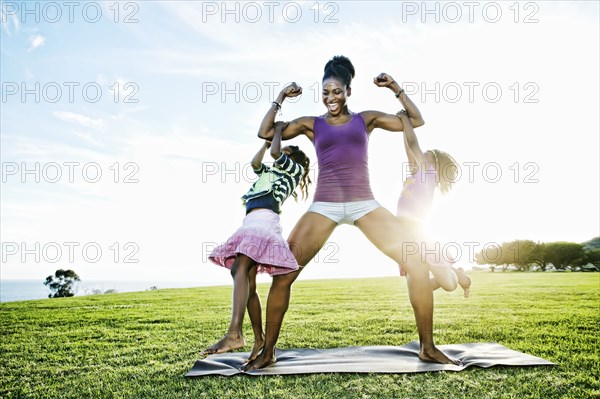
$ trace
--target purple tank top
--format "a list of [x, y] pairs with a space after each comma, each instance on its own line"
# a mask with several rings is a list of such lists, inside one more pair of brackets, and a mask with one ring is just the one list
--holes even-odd
[[403, 188], [397, 204], [397, 216], [405, 217], [422, 220], [427, 214], [432, 207], [435, 189], [437, 185], [437, 175], [435, 169], [424, 171], [420, 170], [416, 173], [405, 180]]
[[337, 126], [333, 126], [327, 123], [323, 117], [317, 117], [314, 121], [314, 143], [317, 155], [319, 172], [314, 201], [335, 202], [347, 202], [369, 200], [374, 198], [370, 186], [368, 163], [368, 136], [366, 126], [360, 114], [354, 114], [348, 123]]

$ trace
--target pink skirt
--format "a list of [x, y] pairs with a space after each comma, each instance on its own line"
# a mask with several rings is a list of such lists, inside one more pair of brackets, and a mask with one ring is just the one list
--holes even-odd
[[215, 264], [231, 269], [238, 254], [243, 254], [255, 261], [258, 273], [267, 273], [272, 276], [290, 273], [298, 269], [298, 264], [287, 242], [283, 239], [279, 215], [270, 210], [260, 209], [251, 212], [245, 216], [242, 226], [223, 244], [214, 249], [208, 258]]
[[[421, 259], [427, 263], [431, 267], [450, 267], [456, 262], [453, 258], [449, 258], [442, 253], [441, 248], [441, 244], [429, 241], [423, 232], [420, 220], [402, 216], [397, 216], [398, 219], [406, 230], [413, 236], [414, 243], [418, 248]], [[401, 276], [406, 276], [406, 272], [402, 269], [402, 264], [398, 264]]]

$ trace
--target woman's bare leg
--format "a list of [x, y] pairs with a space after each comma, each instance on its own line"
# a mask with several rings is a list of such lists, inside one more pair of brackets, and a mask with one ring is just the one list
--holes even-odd
[[257, 267], [251, 268], [248, 276], [249, 284], [249, 292], [247, 304], [247, 308], [254, 334], [254, 342], [250, 356], [248, 361], [254, 360], [264, 345], [264, 332], [262, 324], [262, 311], [260, 298], [256, 290], [256, 281]]
[[299, 220], [288, 238], [288, 244], [301, 268], [295, 272], [274, 277], [268, 296], [266, 320], [266, 338], [263, 350], [257, 358], [243, 367], [246, 371], [264, 367], [275, 362], [275, 346], [278, 339], [282, 323], [290, 301], [291, 286], [298, 276], [303, 268], [317, 253], [325, 243], [337, 225], [330, 219], [317, 213], [307, 212]]
[[418, 246], [413, 237], [404, 229], [402, 225], [387, 209], [380, 207], [357, 220], [355, 224], [376, 247], [403, 267], [407, 274], [409, 296], [414, 312], [420, 340], [420, 359], [428, 361], [433, 361], [441, 363], [456, 364], [457, 362], [452, 360], [436, 348], [433, 339], [433, 294], [429, 274], [429, 267], [415, 250]]
[[250, 258], [239, 253], [231, 269], [231, 273], [234, 280], [234, 284], [232, 297], [232, 314], [230, 324], [228, 331], [222, 339], [201, 353], [203, 355], [218, 353], [222, 353], [241, 348], [245, 346], [245, 342], [242, 331], [242, 325], [248, 301], [249, 284], [248, 277], [250, 268], [255, 267], [255, 262]]

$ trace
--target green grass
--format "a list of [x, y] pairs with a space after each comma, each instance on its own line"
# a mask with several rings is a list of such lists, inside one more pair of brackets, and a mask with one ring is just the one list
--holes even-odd
[[[187, 379], [183, 377], [197, 358], [197, 352], [220, 338], [227, 328], [230, 309], [231, 287], [175, 289], [0, 304], [0, 398], [311, 398], [585, 398], [600, 397], [600, 360], [598, 342], [600, 314], [600, 273], [473, 273], [472, 299], [464, 300], [458, 290], [452, 293], [436, 292], [435, 335], [437, 344], [476, 342], [495, 342], [557, 363], [557, 367], [497, 367], [489, 369], [470, 368], [464, 371], [393, 375], [369, 374], [333, 374], [267, 377], [210, 377]], [[404, 280], [397, 277], [375, 279], [300, 281], [295, 284], [291, 304], [279, 342], [279, 348], [310, 347], [328, 348], [361, 345], [402, 345], [418, 338]], [[245, 331], [248, 342], [252, 342], [252, 333], [246, 316]], [[260, 285], [259, 290], [264, 304], [269, 285]]]

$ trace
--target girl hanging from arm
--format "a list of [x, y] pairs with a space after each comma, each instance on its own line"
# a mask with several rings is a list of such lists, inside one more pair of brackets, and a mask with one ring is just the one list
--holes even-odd
[[260, 298], [256, 292], [256, 273], [266, 272], [273, 276], [289, 273], [299, 268], [287, 242], [283, 239], [279, 215], [281, 206], [289, 196], [297, 197], [295, 190], [299, 187], [304, 200], [308, 193], [310, 159], [296, 146], [287, 146], [281, 149], [281, 133], [284, 127], [283, 122], [276, 122], [269, 153], [275, 160], [271, 168], [261, 162], [270, 142], [265, 142], [253, 158], [251, 163], [254, 171], [259, 177], [242, 199], [246, 209], [246, 215], [241, 226], [227, 241], [212, 252], [209, 259], [216, 264], [230, 269], [234, 281], [232, 313], [229, 329], [222, 339], [201, 353], [203, 355], [226, 352], [244, 347], [245, 343], [242, 332], [243, 317], [247, 307], [255, 337], [255, 341], [249, 360], [254, 360], [264, 345], [264, 332], [262, 327]]
[[[448, 154], [436, 149], [423, 152], [420, 147], [418, 140], [406, 111], [396, 113], [404, 125], [404, 144], [410, 166], [411, 175], [406, 178], [398, 203], [396, 217], [411, 230], [416, 239], [416, 244], [427, 248], [420, 248], [422, 253], [435, 249], [435, 244], [427, 240], [422, 228], [422, 221], [432, 205], [434, 193], [436, 186], [444, 194], [450, 190], [456, 178], [457, 169], [455, 160]], [[454, 259], [445, 259], [441, 253], [426, 258], [433, 276], [431, 283], [434, 290], [441, 287], [448, 292], [456, 289], [457, 282], [463, 288], [465, 299], [469, 294], [471, 281], [462, 268], [454, 268]], [[401, 275], [405, 275], [400, 264]]]

